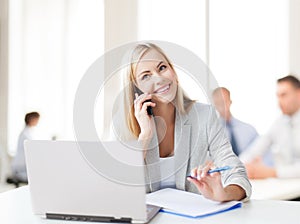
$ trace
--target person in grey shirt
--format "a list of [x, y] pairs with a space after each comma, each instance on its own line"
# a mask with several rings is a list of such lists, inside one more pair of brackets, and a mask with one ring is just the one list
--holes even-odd
[[[174, 188], [196, 193], [200, 193], [205, 197], [217, 201], [248, 200], [251, 194], [251, 185], [246, 175], [245, 168], [233, 151], [224, 130], [218, 121], [213, 107], [193, 101], [186, 96], [179, 84], [176, 72], [169, 59], [159, 47], [150, 43], [138, 44], [133, 50], [125, 79], [123, 103], [120, 107], [121, 113], [116, 113], [113, 119], [113, 127], [116, 138], [125, 141], [135, 139], [139, 141], [144, 151], [145, 168], [147, 192], [158, 191], [167, 179], [167, 186], [173, 186]], [[216, 167], [227, 166], [233, 166], [231, 170], [209, 174], [208, 171]], [[168, 167], [166, 172], [161, 172], [161, 157], [170, 159], [164, 167]], [[188, 174], [196, 178], [187, 178]], [[152, 106], [152, 112], [148, 110]]]
[[24, 147], [24, 141], [27, 140], [31, 140], [35, 138], [35, 128], [39, 121], [40, 115], [38, 112], [30, 112], [32, 113], [27, 113], [25, 116], [25, 126], [24, 128], [20, 134], [18, 139], [17, 152], [12, 162], [13, 179], [14, 178], [15, 178], [20, 181], [27, 182], [27, 173], [25, 160]]

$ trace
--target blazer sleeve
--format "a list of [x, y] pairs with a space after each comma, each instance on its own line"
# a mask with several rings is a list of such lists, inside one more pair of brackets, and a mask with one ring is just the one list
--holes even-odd
[[230, 170], [224, 171], [221, 173], [223, 186], [225, 187], [232, 184], [238, 185], [244, 189], [246, 193], [246, 198], [243, 200], [248, 200], [252, 193], [252, 188], [247, 176], [245, 167], [238, 157], [233, 153], [231, 145], [226, 134], [225, 130], [219, 122], [215, 112], [214, 108], [210, 106], [209, 111], [207, 122], [207, 126], [208, 150], [209, 155], [212, 160], [217, 167], [226, 166], [230, 166], [233, 168]]

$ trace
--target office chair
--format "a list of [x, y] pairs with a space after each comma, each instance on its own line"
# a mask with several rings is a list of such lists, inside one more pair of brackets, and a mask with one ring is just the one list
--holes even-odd
[[8, 184], [12, 184], [16, 186], [14, 187], [18, 188], [20, 185], [21, 184], [28, 184], [28, 181], [26, 181], [19, 179], [16, 177], [7, 177], [6, 181]]

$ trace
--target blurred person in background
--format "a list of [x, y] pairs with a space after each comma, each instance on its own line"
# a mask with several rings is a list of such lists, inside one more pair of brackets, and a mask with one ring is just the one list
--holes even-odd
[[254, 127], [233, 117], [230, 108], [232, 104], [232, 101], [230, 96], [230, 92], [227, 88], [223, 87], [219, 87], [214, 90], [212, 95], [213, 97], [213, 101], [214, 105], [220, 116], [221, 123], [226, 127], [226, 131], [231, 143], [232, 147], [234, 153], [238, 156], [248, 148], [251, 143], [258, 137], [258, 133]]
[[25, 115], [25, 126], [21, 133], [20, 134], [18, 139], [17, 152], [12, 162], [12, 166], [13, 178], [23, 182], [27, 182], [27, 175], [25, 159], [24, 148], [24, 141], [27, 140], [31, 140], [35, 139], [36, 133], [36, 127], [38, 123], [40, 118], [40, 114], [37, 112], [30, 112]]
[[[249, 179], [260, 179], [272, 177], [287, 178], [300, 177], [300, 98], [300, 81], [294, 76], [290, 75], [277, 80], [277, 97], [279, 106], [282, 112], [282, 114], [273, 124], [267, 133], [259, 138], [251, 147], [251, 149], [240, 155], [241, 160], [246, 163], [246, 167]], [[261, 156], [269, 147], [271, 150], [274, 162], [274, 167], [269, 167], [261, 160]]]

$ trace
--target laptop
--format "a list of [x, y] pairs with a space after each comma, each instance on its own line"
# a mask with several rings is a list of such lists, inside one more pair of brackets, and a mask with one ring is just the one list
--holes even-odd
[[160, 208], [154, 206], [146, 205], [146, 194], [144, 182], [143, 153], [134, 143], [126, 144], [117, 141], [105, 142], [87, 142], [65, 141], [32, 140], [24, 142], [29, 186], [31, 197], [33, 212], [37, 215], [51, 219], [109, 222], [146, 223], [158, 212]]

